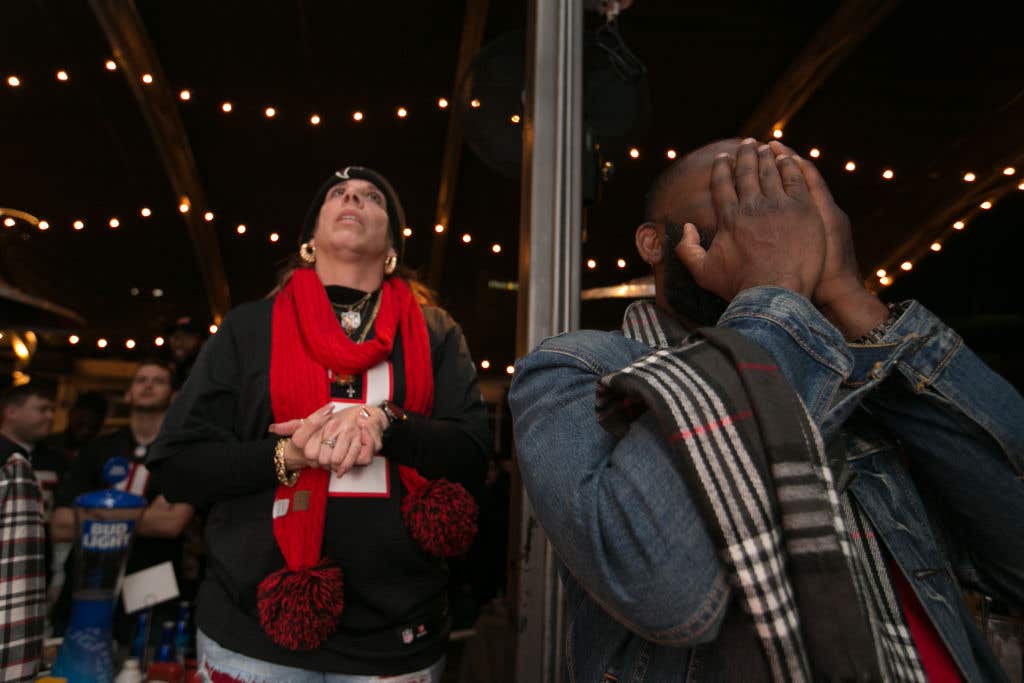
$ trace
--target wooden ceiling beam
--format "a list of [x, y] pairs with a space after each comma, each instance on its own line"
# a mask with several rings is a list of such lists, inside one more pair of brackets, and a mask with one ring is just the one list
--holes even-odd
[[485, 30], [488, 7], [488, 0], [467, 0], [465, 17], [449, 106], [449, 115], [434, 224], [444, 226], [444, 232], [434, 234], [429, 271], [429, 284], [435, 291], [440, 288], [446, 246], [459, 172], [463, 142], [459, 104], [463, 99], [461, 90], [468, 91], [472, 83], [464, 77], [479, 51]]
[[[175, 206], [186, 201], [192, 209], [181, 215], [188, 231], [202, 276], [213, 320], [219, 324], [230, 307], [230, 294], [216, 233], [202, 217], [207, 203], [189, 141], [178, 110], [177, 97], [169, 85], [133, 0], [90, 0], [90, 5], [112, 48], [115, 61], [125, 77], [149, 128], [176, 196]], [[152, 84], [142, 84], [143, 74], [153, 75]]]
[[807, 45], [763, 99], [740, 129], [740, 136], [768, 139], [776, 128], [782, 129], [855, 49], [898, 4], [900, 0], [845, 0]]

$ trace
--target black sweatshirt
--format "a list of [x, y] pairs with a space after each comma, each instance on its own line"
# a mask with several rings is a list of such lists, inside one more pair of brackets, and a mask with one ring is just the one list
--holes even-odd
[[[476, 496], [486, 473], [490, 434], [473, 364], [460, 328], [442, 309], [424, 306], [434, 377], [434, 404], [431, 416], [413, 415], [389, 429], [383, 442], [391, 486], [388, 497], [329, 497], [322, 554], [338, 562], [343, 572], [345, 606], [336, 632], [317, 651], [295, 652], [276, 646], [259, 626], [255, 595], [259, 582], [285, 565], [272, 532], [271, 513], [277, 482], [272, 461], [276, 437], [266, 432], [272, 421], [269, 387], [272, 300], [248, 303], [233, 310], [202, 350], [180, 395], [173, 403], [147, 461], [168, 501], [211, 507], [205, 529], [210, 561], [198, 598], [197, 625], [207, 635], [226, 648], [264, 661], [316, 671], [362, 675], [395, 675], [424, 668], [443, 656], [449, 628], [446, 563], [422, 552], [406, 531], [398, 508], [403, 493], [396, 465], [409, 465], [428, 478], [445, 478], [462, 484]], [[405, 392], [400, 334], [392, 351], [393, 400], [400, 404]]]

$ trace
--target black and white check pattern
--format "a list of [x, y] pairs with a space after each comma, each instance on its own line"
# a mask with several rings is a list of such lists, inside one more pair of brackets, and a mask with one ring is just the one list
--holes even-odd
[[0, 469], [0, 681], [32, 681], [40, 668], [46, 609], [45, 538], [43, 523], [43, 500], [40, 488], [29, 461], [20, 453], [14, 453]]
[[[800, 615], [787, 572], [786, 557], [793, 566], [817, 562], [824, 556], [841, 557], [857, 589], [850, 594], [869, 617], [879, 671], [884, 680], [919, 683], [927, 680], [869, 522], [851, 495], [838, 496], [819, 433], [802, 404], [789, 410], [799, 410], [802, 444], [795, 445], [813, 457], [786, 457], [793, 452], [785, 448], [770, 464], [775, 500], [760, 485], [765, 473], [749, 458], [733, 423], [744, 416], [728, 411], [720, 396], [678, 355], [705, 342], [689, 336], [673, 321], [662, 317], [651, 302], [634, 302], [626, 311], [622, 333], [658, 350], [617, 374], [634, 374], [657, 393], [657, 400], [669, 406], [676, 424], [684, 426], [686, 441], [700, 480], [701, 495], [713, 511], [724, 542], [723, 559], [743, 595], [746, 611], [752, 616], [775, 681], [808, 679], [808, 659], [800, 634]], [[598, 391], [597, 413], [602, 424], [612, 431], [623, 432], [641, 408], [634, 401], [618, 402], [610, 391]], [[776, 509], [780, 514], [782, 531], [772, 522]], [[759, 411], [771, 412], [773, 406], [759, 406]]]

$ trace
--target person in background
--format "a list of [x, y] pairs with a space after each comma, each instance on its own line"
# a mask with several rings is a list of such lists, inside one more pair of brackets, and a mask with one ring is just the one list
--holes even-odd
[[66, 429], [62, 432], [52, 434], [43, 441], [45, 445], [64, 454], [69, 464], [73, 461], [81, 447], [99, 435], [102, 429], [108, 410], [108, 401], [101, 392], [91, 391], [79, 394], [68, 413]]
[[[186, 503], [169, 503], [145, 464], [145, 458], [162, 425], [173, 395], [173, 368], [161, 361], [148, 359], [139, 365], [125, 394], [130, 410], [128, 426], [98, 438], [83, 447], [58, 490], [57, 505], [51, 524], [52, 537], [57, 541], [73, 541], [75, 537], [74, 499], [81, 494], [110, 487], [106, 472], [112, 461], [119, 460], [128, 472], [127, 476], [113, 484], [114, 488], [145, 496], [149, 503], [138, 523], [125, 571], [129, 574], [165, 562], [173, 563], [176, 574], [180, 572], [183, 539], [182, 533], [192, 517], [193, 507]], [[127, 618], [120, 603], [115, 618], [115, 637], [126, 645], [132, 637], [132, 620]], [[61, 631], [69, 615], [70, 591], [67, 587], [54, 611], [55, 630]], [[177, 607], [171, 602], [157, 608], [155, 620], [174, 620]]]
[[181, 316], [165, 331], [168, 350], [172, 361], [175, 367], [174, 387], [177, 391], [182, 387], [187, 379], [192, 367], [207, 336], [207, 328], [190, 316]]

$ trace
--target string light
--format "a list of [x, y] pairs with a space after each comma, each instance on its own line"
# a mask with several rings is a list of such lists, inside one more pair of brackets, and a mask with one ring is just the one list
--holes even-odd
[[402, 232], [403, 236], [403, 237], [408, 238], [412, 236], [413, 232], [411, 228], [407, 227], [405, 227]]
[[467, 244], [471, 243], [472, 239], [471, 235], [468, 233], [462, 235], [462, 242], [466, 244]]
[[502, 250], [502, 246], [498, 243], [496, 243], [492, 245], [491, 249], [493, 253], [497, 254], [501, 252]]
[[900, 264], [900, 268], [904, 271], [909, 271], [913, 268], [913, 264], [909, 261], [904, 261], [904, 262]]
[[160, 298], [163, 296], [164, 292], [162, 289], [158, 288], [152, 290], [152, 296], [155, 298]]
[[185, 89], [179, 93], [179, 98], [183, 101], [189, 101], [191, 98], [191, 94], [189, 90]]
[[115, 217], [109, 220], [108, 224], [111, 229], [117, 229], [120, 225], [120, 220]]
[[107, 347], [108, 343], [106, 339], [102, 338], [101, 338], [97, 340], [97, 347], [101, 349], [103, 349]]
[[279, 241], [280, 237], [278, 233], [274, 232], [270, 234], [269, 238], [271, 242], [275, 243]]
[[239, 224], [236, 229], [237, 234], [239, 235], [243, 235], [245, 234], [247, 229], [245, 225], [243, 224]]
[[592, 259], [588, 259], [586, 263], [587, 267], [592, 270], [596, 268], [597, 264], [596, 260]]
[[443, 233], [445, 229], [445, 225], [439, 223], [434, 226], [435, 233], [439, 234]]
[[16, 76], [8, 76], [7, 82], [9, 86], [14, 87], [19, 87], [21, 84], [20, 79]]
[[224, 102], [221, 106], [221, 110], [225, 113], [229, 113], [233, 110], [233, 106], [231, 102]]
[[1018, 190], [1020, 190], [1024, 191], [1024, 182], [1021, 182], [1017, 187]]
[[42, 231], [48, 230], [50, 226], [48, 222], [44, 220], [40, 220], [38, 224], [38, 229]]
[[447, 100], [448, 99], [442, 98], [444, 97], [438, 99], [437, 104], [440, 109], [445, 109], [447, 108], [449, 104]]
[[617, 265], [620, 269], [624, 269], [625, 268], [627, 264], [625, 260], [621, 258], [617, 260]]
[[209, 329], [210, 334], [216, 334], [219, 328], [216, 324], [211, 324], [208, 329]]
[[882, 177], [887, 180], [891, 180], [894, 176], [894, 172], [890, 169], [885, 169], [882, 174]]
[[963, 230], [966, 224], [962, 221], [956, 221], [953, 225], [952, 227], [956, 230]]
[[485, 359], [483, 360], [482, 360], [480, 364], [481, 368], [485, 370], [490, 368], [490, 364], [489, 360]]
[[809, 152], [809, 156], [816, 159], [820, 157], [821, 155], [821, 151], [817, 148], [812, 148]]
[[267, 107], [264, 112], [265, 116], [268, 118], [274, 118], [276, 115], [276, 109], [273, 107]]
[[69, 344], [73, 345], [77, 345], [79, 343], [80, 339], [81, 338], [77, 335], [73, 334], [68, 337], [68, 340]]
[[936, 252], [937, 252], [941, 251], [942, 247], [941, 243], [937, 242], [933, 242], [930, 246], [931, 251]]
[[186, 214], [190, 211], [190, 205], [186, 198], [180, 203], [178, 208], [180, 213]]
[[208, 211], [204, 213], [204, 220], [207, 222], [212, 222], [214, 219], [214, 213], [210, 211]]
[[151, 216], [152, 212], [148, 207], [143, 207], [140, 211], [140, 215], [145, 218]]
[[75, 220], [73, 223], [73, 228], [80, 231], [80, 230], [84, 229], [85, 225], [83, 221], [81, 220]]
[[479, 99], [474, 98], [470, 103], [470, 106], [475, 109], [480, 107], [481, 103]]
[[888, 272], [884, 269], [878, 269], [880, 270], [876, 271], [876, 276], [880, 278], [882, 278], [886, 277], [887, 273]]
[[775, 128], [772, 132], [773, 137], [776, 139], [780, 139], [783, 137], [783, 133], [782, 129], [778, 128]]
[[506, 368], [506, 373], [509, 375], [513, 375], [515, 371], [515, 369], [513, 365], [508, 365]]
[[628, 151], [629, 156], [633, 159], [638, 159], [640, 155], [640, 153], [638, 149], [634, 147], [635, 148], [630, 148], [629, 153]]
[[132, 339], [128, 339], [125, 343], [126, 348], [130, 350], [135, 348], [136, 344], [136, 342]]
[[321, 121], [321, 117], [317, 114], [313, 114], [310, 118], [310, 123], [314, 126], [319, 125]]
[[4, 225], [9, 228], [14, 227], [16, 223], [14, 219], [10, 217], [8, 217], [4, 219]]
[[976, 179], [976, 175], [972, 172], [968, 172], [964, 174], [963, 179], [966, 182], [974, 182]]
[[855, 171], [856, 169], [856, 163], [851, 160], [846, 163], [844, 167], [846, 171], [851, 172]]
[[164, 345], [165, 341], [163, 337], [159, 336], [154, 339], [154, 345], [158, 347], [162, 347]]
[[668, 149], [666, 152], [666, 157], [671, 160], [675, 160], [677, 156], [677, 152], [673, 149]]
[[142, 75], [141, 80], [143, 83], [147, 85], [152, 84], [153, 80], [153, 76], [148, 73], [146, 73]]
[[105, 63], [105, 68], [109, 71], [116, 71], [117, 67], [116, 63], [112, 60], [108, 59]]
[[62, 82], [66, 82], [70, 79], [68, 73], [64, 70], [60, 70], [56, 72], [56, 79]]
[[355, 111], [352, 115], [353, 120], [357, 122], [362, 121], [364, 117], [363, 113], [360, 111]]
[[511, 123], [515, 125], [520, 123], [521, 119], [520, 115], [516, 114], [513, 114], [510, 118]]
[[886, 276], [879, 278], [880, 285], [886, 286], [890, 285], [892, 281], [890, 277]]
[[1011, 176], [1015, 174], [1016, 173], [1016, 169], [1014, 167], [1010, 166], [1003, 169], [1003, 175], [1007, 176]]
[[408, 113], [407, 109], [403, 107], [399, 107], [396, 112], [397, 117], [400, 118], [406, 118], [408, 114]]
[[990, 200], [987, 200], [982, 202], [979, 206], [982, 210], [987, 210], [991, 209], [993, 204]]

